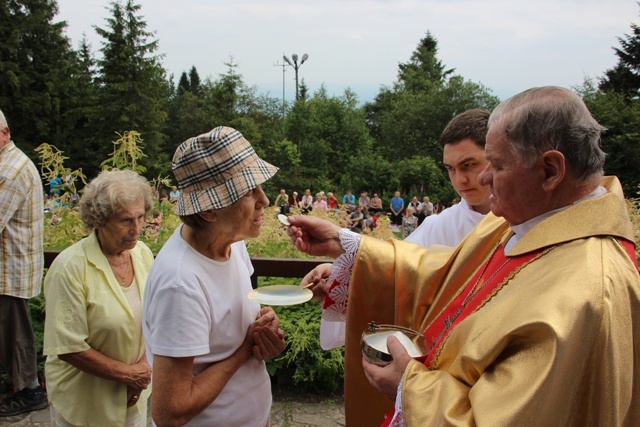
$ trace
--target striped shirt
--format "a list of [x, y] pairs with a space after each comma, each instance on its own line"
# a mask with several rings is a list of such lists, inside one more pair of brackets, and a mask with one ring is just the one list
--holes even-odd
[[32, 298], [40, 293], [44, 265], [43, 252], [43, 240], [44, 212], [42, 183], [36, 166], [12, 141], [0, 149], [0, 294], [23, 298]]

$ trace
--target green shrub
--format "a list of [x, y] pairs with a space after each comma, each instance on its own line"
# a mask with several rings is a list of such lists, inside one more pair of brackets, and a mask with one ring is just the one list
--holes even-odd
[[343, 382], [344, 356], [344, 351], [343, 347], [325, 351], [320, 347], [319, 338], [321, 309], [318, 303], [309, 303], [304, 305], [284, 307], [276, 307], [275, 309], [281, 319], [282, 327], [286, 332], [288, 347], [282, 358], [287, 367], [294, 367], [293, 380], [296, 385], [319, 392], [332, 392], [340, 388]]
[[[314, 300], [303, 304], [289, 306], [273, 307], [281, 322], [281, 327], [285, 332], [287, 347], [284, 353], [277, 358], [267, 361], [267, 369], [272, 377], [276, 377], [290, 373], [294, 384], [306, 390], [317, 392], [334, 392], [342, 387], [343, 379], [344, 353], [343, 347], [326, 351], [321, 348], [319, 340], [321, 309], [320, 304]], [[260, 282], [260, 286], [266, 286], [276, 284], [290, 284], [295, 285], [299, 284], [299, 279], [263, 278]]]
[[45, 310], [45, 303], [44, 294], [40, 293], [37, 297], [31, 298], [29, 301], [30, 315], [36, 343], [37, 351], [37, 361], [38, 377], [42, 382], [44, 379], [44, 363], [46, 358], [43, 354], [43, 338], [44, 332]]

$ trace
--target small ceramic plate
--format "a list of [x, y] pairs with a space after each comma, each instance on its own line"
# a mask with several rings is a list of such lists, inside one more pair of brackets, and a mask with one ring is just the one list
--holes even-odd
[[298, 286], [290, 285], [274, 285], [272, 286], [266, 286], [255, 289], [248, 293], [248, 298], [253, 301], [265, 305], [281, 305], [279, 306], [301, 304], [311, 299], [313, 295], [313, 291]]
[[282, 214], [278, 214], [278, 218], [281, 223], [287, 226], [290, 226], [290, 223], [286, 215]]

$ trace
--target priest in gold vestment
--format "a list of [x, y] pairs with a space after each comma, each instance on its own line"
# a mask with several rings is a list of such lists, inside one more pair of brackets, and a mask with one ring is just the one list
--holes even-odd
[[[346, 257], [352, 271], [347, 283], [335, 283], [327, 295], [328, 303], [346, 308], [345, 411], [348, 426], [392, 425], [397, 426], [550, 426], [639, 426], [640, 418], [640, 283], [634, 249], [634, 236], [619, 181], [612, 177], [603, 177], [604, 154], [598, 145], [602, 127], [597, 124], [579, 97], [571, 91], [556, 87], [532, 88], [505, 101], [492, 112], [485, 151], [489, 164], [480, 179], [492, 189], [490, 213], [451, 254], [433, 248], [425, 249], [402, 242], [384, 242], [367, 237], [355, 238], [334, 226], [312, 218], [290, 217], [290, 235], [299, 249], [312, 254]], [[394, 361], [383, 367], [362, 360], [359, 339], [369, 322], [398, 324], [423, 332], [431, 348], [424, 364], [412, 359], [394, 337], [387, 342]]]

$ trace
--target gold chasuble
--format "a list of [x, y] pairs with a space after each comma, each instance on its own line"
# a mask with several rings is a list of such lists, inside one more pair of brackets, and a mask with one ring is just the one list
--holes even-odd
[[[625, 240], [633, 242], [634, 236], [619, 181], [608, 176], [601, 184], [609, 191], [605, 195], [583, 201], [545, 219], [528, 231], [505, 256], [514, 257], [540, 251], [539, 255], [504, 277], [496, 289], [445, 334], [428, 366], [413, 360], [405, 371], [402, 392], [403, 417], [406, 426], [625, 426], [640, 426], [640, 278], [636, 267], [621, 243]], [[349, 285], [345, 363], [345, 407], [347, 427], [380, 426], [385, 413], [394, 406], [367, 382], [363, 370], [359, 342], [368, 322], [400, 325], [424, 332], [469, 283], [500, 243], [504, 246], [512, 233], [504, 220], [489, 214], [452, 253], [436, 247], [424, 248], [399, 241], [384, 241], [362, 237]]]

